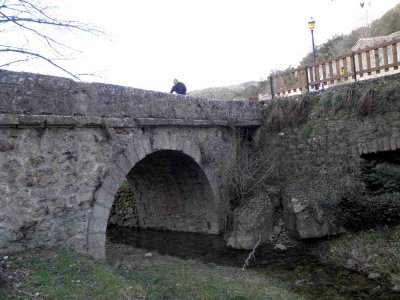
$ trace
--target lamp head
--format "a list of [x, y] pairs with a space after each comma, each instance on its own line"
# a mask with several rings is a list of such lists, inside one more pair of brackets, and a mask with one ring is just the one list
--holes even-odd
[[308, 23], [309, 28], [310, 30], [314, 30], [316, 22], [315, 21], [312, 17], [311, 19]]

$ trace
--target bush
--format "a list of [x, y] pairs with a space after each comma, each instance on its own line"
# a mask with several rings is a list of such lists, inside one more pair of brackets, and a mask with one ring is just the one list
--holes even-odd
[[262, 152], [263, 148], [257, 151], [251, 149], [245, 132], [238, 131], [236, 134], [236, 154], [234, 162], [227, 172], [226, 176], [227, 180], [227, 188], [230, 201], [230, 210], [232, 211], [237, 207], [244, 203], [249, 197], [253, 196], [255, 192], [263, 189], [266, 185], [267, 178], [275, 171], [277, 165], [275, 152]]
[[355, 230], [371, 228], [383, 225], [400, 223], [400, 173], [384, 171], [376, 168], [374, 164], [368, 163], [362, 168], [357, 180], [350, 185], [345, 183], [345, 176], [338, 174], [331, 175], [320, 188], [319, 197], [314, 197], [316, 204], [323, 210], [326, 221], [335, 225]]
[[316, 102], [317, 96], [310, 94], [305, 94], [297, 98], [276, 98], [264, 111], [265, 114], [263, 119], [266, 120], [266, 127], [271, 131], [279, 131], [286, 127], [295, 127], [304, 124], [307, 120], [310, 113], [312, 109], [312, 104]]
[[344, 198], [339, 202], [339, 210], [341, 213], [336, 216], [338, 221], [345, 227], [351, 229], [362, 229], [373, 228], [377, 226], [391, 224], [395, 224], [399, 223], [400, 209], [400, 193], [389, 193], [385, 194], [377, 195], [374, 196], [368, 195]]

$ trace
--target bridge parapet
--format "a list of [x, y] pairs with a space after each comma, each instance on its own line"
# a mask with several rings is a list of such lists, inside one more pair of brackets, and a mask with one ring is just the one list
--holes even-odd
[[222, 101], [191, 97], [151, 91], [100, 83], [83, 83], [64, 78], [28, 73], [0, 70], [0, 126], [36, 126], [40, 127], [51, 126], [73, 126], [94, 127], [106, 125], [116, 127], [161, 126], [260, 126], [261, 112], [259, 104], [235, 101]]

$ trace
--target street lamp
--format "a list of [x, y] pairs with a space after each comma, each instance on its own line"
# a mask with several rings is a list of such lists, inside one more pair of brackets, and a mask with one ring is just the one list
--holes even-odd
[[314, 40], [314, 30], [316, 22], [315, 21], [312, 17], [311, 19], [308, 23], [309, 28], [311, 32], [312, 40], [313, 57], [313, 61], [315, 64], [316, 60], [316, 52]]

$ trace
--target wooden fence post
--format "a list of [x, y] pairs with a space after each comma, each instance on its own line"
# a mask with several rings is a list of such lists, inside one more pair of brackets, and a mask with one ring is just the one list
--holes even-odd
[[310, 92], [309, 80], [308, 69], [309, 69], [307, 65], [305, 68], [306, 76], [306, 82], [307, 92]]
[[351, 55], [352, 63], [352, 67], [354, 75], [354, 81], [357, 81], [357, 74], [356, 67], [355, 58], [355, 54], [353, 51]]

